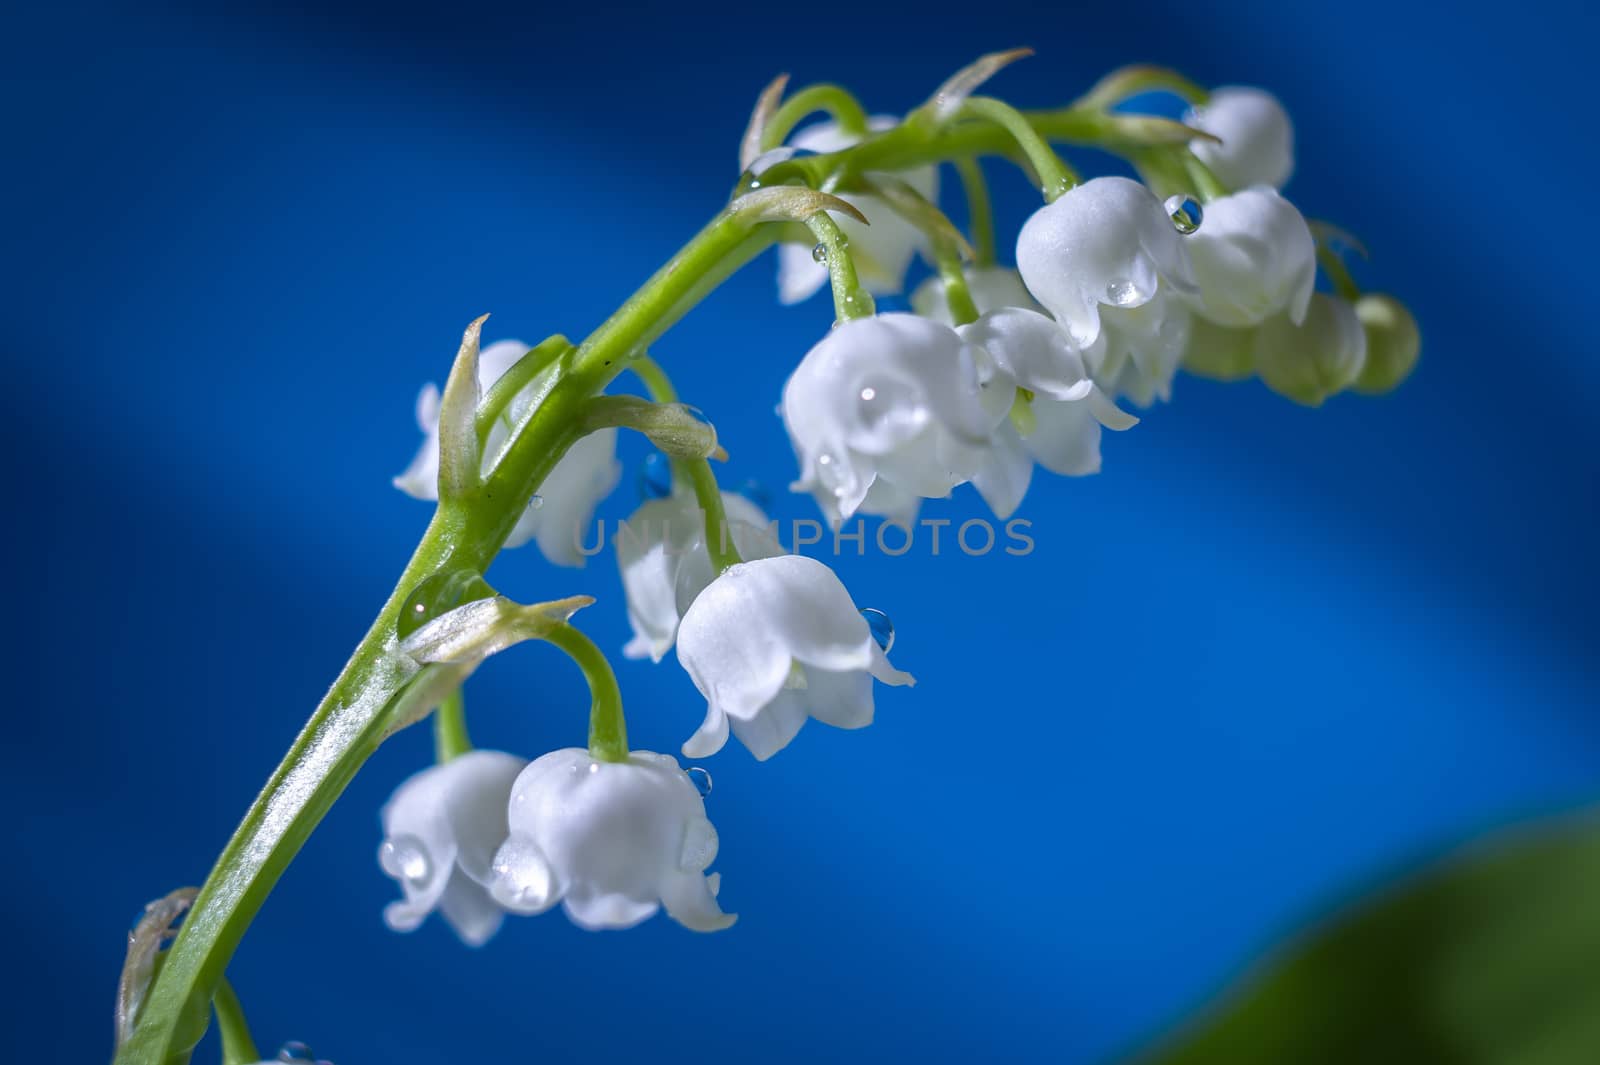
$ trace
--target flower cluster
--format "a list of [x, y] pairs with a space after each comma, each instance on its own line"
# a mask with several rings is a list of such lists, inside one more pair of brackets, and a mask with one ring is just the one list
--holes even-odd
[[[921, 164], [891, 175], [868, 167], [857, 187], [839, 189], [872, 224], [796, 214], [828, 242], [787, 241], [779, 246], [779, 300], [793, 304], [831, 285], [840, 319], [796, 364], [782, 388], [780, 412], [799, 463], [793, 490], [810, 494], [833, 524], [862, 513], [910, 526], [923, 504], [969, 483], [1002, 520], [1020, 507], [1037, 466], [1067, 477], [1099, 472], [1103, 432], [1137, 424], [1119, 401], [1143, 408], [1168, 399], [1179, 368], [1227, 380], [1257, 375], [1272, 390], [1311, 405], [1347, 388], [1370, 392], [1393, 389], [1415, 364], [1420, 339], [1408, 311], [1392, 297], [1359, 294], [1329, 242], [1332, 228], [1314, 227], [1280, 191], [1293, 169], [1293, 132], [1281, 104], [1260, 89], [1213, 91], [1185, 116], [1182, 139], [1134, 158], [1142, 180], [1114, 176], [1046, 184], [1046, 201], [1019, 230], [1012, 269], [983, 254], [964, 259], [937, 207], [937, 169]], [[404, 892], [384, 913], [391, 928], [409, 931], [435, 909], [471, 945], [487, 941], [507, 914], [539, 914], [558, 905], [582, 928], [627, 928], [663, 909], [683, 926], [707, 932], [734, 922], [718, 905], [719, 876], [706, 874], [719, 845], [693, 774], [671, 756], [592, 743], [526, 761], [501, 752], [473, 751], [443, 760], [404, 783], [384, 811], [380, 864]], [[787, 747], [810, 718], [847, 730], [873, 721], [875, 682], [902, 687], [914, 681], [888, 661], [889, 638], [823, 562], [785, 552], [756, 503], [718, 489], [701, 452], [674, 456], [669, 478], [653, 483], [615, 541], [632, 638], [622, 653], [659, 663], [671, 649], [707, 705], [704, 720], [681, 746], [685, 758], [709, 758], [733, 736], [760, 761]], [[580, 438], [553, 467], [507, 545], [533, 538], [553, 563], [577, 562], [577, 531], [618, 481], [611, 427]], [[804, 130], [746, 164], [752, 185], [822, 154], [896, 134], [900, 119], [857, 115], [852, 130], [836, 119]], [[440, 394], [429, 385], [417, 404], [425, 444], [396, 486], [421, 499], [440, 497]], [[548, 385], [532, 371], [518, 393], [474, 414], [487, 424], [485, 475]], [[483, 349], [475, 368], [481, 394], [533, 353], [509, 340]], [[869, 295], [901, 292], [919, 254], [938, 269], [909, 295], [910, 311], [875, 312]], [[937, 116], [959, 115], [967, 84], [939, 96]], [[672, 399], [658, 368], [642, 375], [660, 404]], [[1040, 180], [1056, 163], [1024, 140]], [[1320, 262], [1336, 293], [1315, 291]]]

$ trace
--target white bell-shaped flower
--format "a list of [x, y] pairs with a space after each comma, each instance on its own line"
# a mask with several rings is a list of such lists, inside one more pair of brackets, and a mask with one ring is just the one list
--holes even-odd
[[[925, 234], [877, 196], [850, 193], [845, 197], [869, 219], [870, 225], [842, 215], [833, 216], [848, 242], [848, 250], [861, 284], [874, 294], [897, 293], [904, 289], [905, 275], [914, 256], [928, 248]], [[779, 246], [779, 300], [786, 305], [810, 298], [829, 282], [827, 263], [815, 260], [811, 245], [790, 243]], [[830, 121], [809, 126], [794, 135], [789, 144], [795, 149], [826, 153], [848, 148], [858, 140]], [[888, 175], [911, 186], [930, 202], [937, 202], [938, 179], [936, 166], [923, 166]], [[875, 132], [893, 128], [899, 121], [892, 116], [872, 116], [868, 126]]]
[[1123, 432], [1138, 423], [1138, 418], [1118, 408], [1104, 392], [1095, 387], [1079, 400], [1054, 400], [1042, 397], [1035, 398], [1030, 405], [1033, 423], [1031, 430], [1021, 441], [1029, 456], [1041, 466], [1053, 473], [1068, 476], [1083, 476], [1100, 472], [1102, 428]]
[[508, 833], [506, 807], [514, 782], [527, 764], [525, 760], [500, 752], [477, 749], [413, 775], [398, 788], [381, 813], [385, 838], [378, 852], [382, 870], [399, 883], [405, 897], [386, 906], [383, 917], [392, 930], [404, 932], [415, 930], [436, 907], [462, 940], [473, 947], [486, 942], [499, 927], [504, 913], [488, 894], [492, 859]]
[[985, 406], [980, 395], [976, 351], [951, 328], [912, 314], [895, 313], [842, 322], [807, 354], [785, 384], [781, 411], [800, 464], [801, 475], [792, 488], [814, 493], [829, 520], [836, 523], [861, 509], [876, 481], [885, 480], [902, 494], [937, 499], [970, 477], [970, 447], [985, 443], [999, 416]]
[[509, 836], [494, 857], [490, 894], [506, 910], [521, 914], [540, 914], [560, 902], [571, 921], [589, 930], [628, 928], [649, 918], [664, 906], [669, 916], [694, 931], [716, 931], [729, 927], [737, 919], [717, 905], [718, 876], [704, 874], [716, 855], [719, 841], [695, 784], [671, 756], [633, 750], [625, 762], [598, 761], [585, 750], [572, 748], [550, 752], [531, 763], [514, 782], [509, 801]]
[[1106, 308], [1102, 315], [1102, 344], [1086, 352], [1097, 383], [1110, 395], [1127, 398], [1143, 408], [1170, 399], [1172, 383], [1188, 345], [1193, 315], [1185, 304], [1161, 290], [1153, 300], [1134, 308]]
[[[1280, 188], [1289, 180], [1294, 167], [1293, 132], [1289, 117], [1279, 101], [1264, 90], [1247, 87], [1224, 87], [1214, 91], [1204, 106], [1190, 110], [1184, 117], [1185, 124], [1218, 137], [1221, 143], [1198, 139], [1191, 143], [1192, 150], [1227, 187], [1237, 189], [1260, 184]], [[1209, 222], [1210, 205], [1206, 209]]]
[[[705, 516], [692, 493], [680, 491], [664, 498], [647, 501], [616, 532], [616, 551], [633, 637], [623, 650], [626, 657], [659, 661], [672, 646], [681, 614], [679, 603], [679, 573], [691, 552], [705, 557]], [[742, 525], [765, 527], [767, 520], [760, 508], [740, 494], [721, 494], [728, 525], [728, 539], [738, 545], [733, 530]], [[711, 566], [708, 557], [703, 566], [706, 576], [700, 587], [711, 580]]]
[[1193, 304], [1202, 314], [1218, 324], [1237, 327], [1255, 325], [1284, 310], [1293, 322], [1303, 321], [1313, 290], [1316, 272], [1316, 246], [1309, 227], [1301, 213], [1272, 187], [1259, 184], [1206, 203], [1202, 226], [1185, 239], [1200, 291]]
[[870, 725], [874, 711], [872, 678], [893, 685], [912, 685], [913, 677], [892, 667], [837, 575], [823, 563], [803, 556], [785, 555], [733, 565], [702, 591], [684, 615], [678, 631], [678, 658], [709, 705], [704, 724], [683, 746], [685, 757], [700, 758], [722, 749], [730, 729], [757, 759], [764, 760], [789, 744], [809, 716], [843, 729]]
[[1028, 290], [1070, 333], [1079, 346], [1093, 345], [1101, 332], [1101, 307], [1128, 309], [1144, 306], [1169, 287], [1189, 295], [1195, 291], [1193, 272], [1185, 247], [1168, 211], [1149, 189], [1137, 182], [1121, 177], [1099, 177], [1078, 186], [1036, 211], [1023, 226], [1017, 241], [1017, 264]]
[[1319, 292], [1313, 296], [1304, 322], [1298, 325], [1282, 314], [1262, 324], [1256, 331], [1255, 346], [1257, 373], [1272, 391], [1304, 404], [1316, 406], [1356, 381], [1364, 366], [1368, 338], [1351, 303]]
[[[615, 456], [617, 432], [612, 427], [589, 434], [575, 443], [549, 473], [506, 541], [505, 547], [516, 547], [536, 538], [544, 557], [560, 566], [582, 566], [585, 559], [578, 546], [599, 502], [615, 488], [622, 470]], [[420, 391], [415, 416], [425, 438], [408, 469], [392, 481], [396, 487], [414, 498], [427, 501], [438, 500], [440, 392], [431, 382]], [[530, 349], [522, 341], [506, 340], [482, 348], [477, 367], [480, 390], [486, 391]], [[497, 459], [511, 428], [510, 420], [524, 413], [523, 400], [518, 396], [492, 429], [484, 454], [485, 464]]]
[[621, 466], [616, 457], [617, 429], [604, 428], [584, 436], [574, 443], [552, 469], [540, 486], [538, 494], [519, 520], [506, 542], [506, 547], [516, 547], [534, 539], [547, 560], [558, 565], [582, 568], [587, 560], [579, 547], [593, 536], [589, 528], [599, 503], [616, 487], [621, 475]]
[[[965, 281], [974, 305], [980, 315], [1007, 307], [1019, 307], [1037, 311], [1042, 310], [1029, 293], [1019, 272], [1014, 269], [992, 265], [983, 267], [968, 267], [964, 269]], [[916, 314], [953, 326], [943, 279], [935, 275], [926, 278], [909, 297], [912, 308]]]

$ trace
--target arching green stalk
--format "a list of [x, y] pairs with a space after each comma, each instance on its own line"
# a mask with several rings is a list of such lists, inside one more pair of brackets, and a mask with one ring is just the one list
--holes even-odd
[[588, 747], [591, 755], [599, 761], [624, 762], [628, 757], [626, 726], [619, 687], [606, 655], [583, 633], [568, 623], [555, 628], [543, 638], [565, 652], [581, 668], [591, 693], [591, 709]]
[[682, 469], [689, 477], [699, 506], [703, 513], [707, 551], [714, 568], [719, 573], [743, 561], [732, 541], [720, 490], [708, 460], [700, 459], [682, 463]]
[[456, 687], [434, 711], [435, 760], [441, 765], [473, 750], [466, 726], [463, 695], [460, 689]]
[[967, 157], [954, 160], [954, 165], [962, 182], [968, 207], [969, 231], [974, 251], [974, 265], [978, 267], [992, 266], [996, 260], [996, 250], [991, 203], [987, 182], [978, 159]]
[[255, 1065], [261, 1058], [252, 1037], [238, 997], [228, 980], [224, 976], [219, 981], [213, 1001], [221, 1044], [222, 1065]]
[[1078, 183], [1077, 175], [1067, 166], [1023, 113], [1002, 101], [989, 97], [973, 96], [964, 101], [957, 113], [960, 117], [983, 119], [999, 126], [1012, 136], [1032, 167], [1046, 201], [1050, 203]]
[[825, 111], [835, 120], [845, 134], [858, 138], [866, 135], [869, 129], [869, 119], [864, 109], [854, 96], [840, 86], [823, 83], [809, 86], [796, 92], [775, 111], [763, 130], [761, 141], [761, 150], [766, 151], [782, 145], [796, 126], [806, 117], [818, 111]]
[[842, 322], [871, 316], [875, 309], [874, 301], [860, 284], [853, 259], [848, 248], [848, 242], [840, 228], [826, 212], [819, 212], [806, 220], [806, 224], [825, 251], [837, 321]]

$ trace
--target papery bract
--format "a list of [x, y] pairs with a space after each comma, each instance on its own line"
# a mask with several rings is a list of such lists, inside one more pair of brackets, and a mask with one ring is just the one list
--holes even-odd
[[540, 914], [560, 902], [571, 921], [589, 930], [628, 928], [650, 918], [663, 906], [673, 919], [697, 932], [727, 929], [736, 920], [717, 906], [718, 877], [704, 873], [716, 856], [719, 842], [698, 789], [672, 756], [633, 750], [624, 762], [600, 761], [581, 748], [556, 750], [532, 762], [515, 781], [508, 806], [510, 834], [494, 857], [491, 896], [510, 912]]
[[1029, 291], [1071, 334], [1081, 347], [1092, 344], [1100, 337], [1102, 305], [1129, 310], [1153, 301], [1164, 286], [1191, 293], [1195, 287], [1187, 252], [1167, 210], [1149, 189], [1137, 182], [1121, 177], [1098, 177], [1078, 186], [1033, 213], [1023, 226], [1017, 241], [1017, 265]]
[[1296, 323], [1303, 321], [1313, 289], [1316, 272], [1316, 247], [1309, 227], [1299, 211], [1270, 186], [1257, 185], [1206, 203], [1202, 226], [1185, 240], [1200, 290], [1192, 302], [1200, 313], [1218, 324], [1240, 327], [1258, 324], [1276, 313], [1285, 312]]
[[792, 740], [809, 716], [840, 728], [859, 728], [871, 723], [874, 712], [872, 678], [893, 685], [910, 685], [914, 678], [893, 668], [838, 577], [823, 563], [803, 556], [787, 555], [735, 564], [704, 589], [685, 613], [678, 631], [678, 658], [708, 703], [706, 721], [682, 748], [686, 757], [705, 757], [723, 748], [730, 729], [757, 759], [766, 760]]
[[[616, 485], [622, 469], [615, 459], [616, 430], [606, 427], [577, 440], [551, 470], [506, 540], [505, 547], [516, 547], [536, 538], [544, 557], [559, 565], [581, 566], [585, 560], [578, 546], [597, 505]], [[416, 499], [438, 500], [439, 444], [438, 430], [440, 397], [438, 389], [430, 383], [420, 392], [415, 415], [425, 438], [408, 469], [392, 481], [396, 487]], [[484, 347], [478, 357], [479, 389], [486, 391], [529, 350], [527, 344], [509, 339]], [[485, 469], [501, 455], [501, 447], [511, 431], [511, 420], [525, 413], [520, 397], [514, 399], [493, 427], [484, 454]]]
[[1191, 145], [1193, 151], [1227, 187], [1237, 189], [1259, 184], [1281, 188], [1290, 178], [1294, 165], [1292, 125], [1286, 111], [1275, 97], [1261, 89], [1246, 87], [1224, 87], [1213, 91], [1207, 103], [1188, 112], [1184, 117], [1185, 124], [1218, 137], [1220, 141], [1194, 140]]
[[506, 805], [513, 783], [527, 762], [503, 752], [476, 750], [419, 772], [401, 784], [381, 813], [385, 836], [378, 858], [385, 873], [398, 881], [406, 897], [385, 907], [384, 920], [394, 931], [413, 931], [436, 907], [464, 942], [475, 947], [487, 941], [500, 926], [503, 911], [488, 895], [491, 860], [507, 834]]
[[862, 508], [876, 480], [887, 480], [902, 494], [928, 498], [942, 497], [971, 476], [969, 445], [982, 445], [999, 418], [981, 402], [975, 351], [950, 327], [910, 314], [895, 313], [842, 322], [808, 352], [785, 385], [781, 411], [800, 464], [800, 477], [792, 488], [814, 494], [829, 520], [836, 523]]
[[1285, 314], [1269, 320], [1257, 328], [1255, 347], [1258, 376], [1274, 391], [1303, 404], [1315, 406], [1352, 384], [1361, 372], [1366, 356], [1366, 335], [1351, 303], [1317, 292], [1312, 299], [1305, 321], [1297, 326]]
[[[907, 271], [913, 258], [927, 247], [926, 235], [877, 196], [851, 193], [845, 197], [869, 219], [869, 225], [842, 215], [835, 218], [848, 243], [848, 250], [862, 284], [872, 293], [897, 293], [903, 289]], [[830, 278], [826, 264], [815, 260], [811, 245], [790, 243], [779, 246], [779, 300], [787, 305], [807, 299], [825, 286]], [[790, 147], [823, 154], [849, 147], [858, 140], [832, 121], [811, 125], [791, 137]], [[893, 174], [931, 202], [937, 200], [937, 168], [928, 165]], [[873, 115], [868, 126], [876, 133], [898, 125], [896, 117]]]

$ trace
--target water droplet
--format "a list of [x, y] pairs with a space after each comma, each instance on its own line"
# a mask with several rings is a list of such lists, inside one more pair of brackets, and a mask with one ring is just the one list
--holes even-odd
[[886, 613], [874, 608], [863, 608], [859, 612], [868, 625], [870, 634], [883, 652], [887, 654], [892, 649], [895, 639], [895, 631], [892, 621]]
[[315, 1055], [307, 1044], [297, 1041], [289, 1041], [281, 1046], [277, 1055], [277, 1061], [284, 1063], [294, 1063], [294, 1065], [315, 1065], [316, 1060]]
[[380, 865], [387, 874], [396, 879], [401, 880], [415, 887], [427, 883], [431, 870], [431, 864], [426, 849], [417, 838], [407, 835], [402, 835], [383, 842], [379, 854]]
[[1105, 289], [1106, 301], [1114, 305], [1124, 307], [1132, 306], [1140, 302], [1142, 294], [1136, 285], [1130, 280], [1123, 278], [1113, 278], [1107, 282]]
[[661, 452], [651, 452], [645, 459], [641, 466], [638, 485], [639, 497], [645, 501], [668, 498], [672, 494], [673, 482], [670, 460]]
[[719, 845], [719, 840], [714, 826], [705, 817], [695, 817], [685, 827], [685, 835], [679, 858], [680, 869], [689, 872], [701, 872], [714, 861]]
[[740, 485], [738, 492], [757, 506], [764, 512], [769, 511], [772, 500], [771, 493], [763, 483], [752, 478], [746, 480]]
[[1200, 228], [1203, 218], [1203, 210], [1201, 204], [1191, 196], [1180, 194], [1169, 197], [1165, 201], [1164, 206], [1179, 233], [1186, 235], [1194, 233]]
[[812, 248], [812, 257], [814, 261], [820, 264], [826, 264], [828, 257], [828, 250], [825, 244], [819, 242]]
[[818, 480], [823, 488], [836, 496], [844, 496], [847, 491], [847, 473], [831, 453], [823, 453], [816, 458], [816, 471]]
[[694, 766], [685, 771], [698, 792], [703, 797], [709, 796], [713, 787], [713, 781], [709, 772], [702, 767]]
[[435, 575], [419, 583], [403, 604], [396, 625], [397, 634], [403, 640], [427, 623], [465, 603], [491, 597], [497, 593], [479, 574], [468, 569]]
[[530, 499], [528, 505], [528, 509], [532, 510], [536, 510], [542, 507], [544, 502], [542, 496], [538, 494], [534, 494]]

